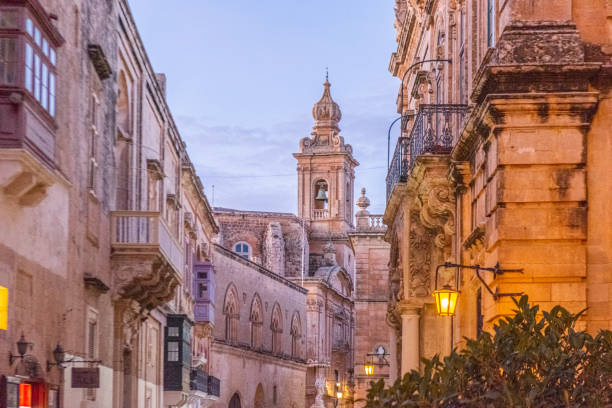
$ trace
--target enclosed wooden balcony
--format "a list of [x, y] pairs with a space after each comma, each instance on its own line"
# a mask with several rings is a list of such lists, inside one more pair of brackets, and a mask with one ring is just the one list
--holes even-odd
[[47, 188], [55, 182], [56, 116], [57, 49], [65, 42], [39, 1], [35, 0], [8, 0], [0, 3], [0, 175], [0, 189], [9, 196], [15, 197], [19, 205], [30, 206], [35, 205], [45, 197]]
[[[417, 158], [422, 155], [448, 155], [457, 143], [467, 109], [467, 105], [447, 104], [422, 104], [419, 108], [412, 124], [412, 128], [408, 137], [402, 137], [398, 138], [394, 154], [390, 163], [386, 180], [387, 201], [388, 200], [396, 184], [400, 182], [406, 182]], [[406, 121], [402, 126], [407, 126], [410, 121]]]
[[143, 211], [113, 211], [111, 215], [111, 259], [114, 276], [120, 295], [135, 300], [147, 308], [153, 308], [161, 305], [173, 298], [175, 289], [181, 282], [180, 272], [184, 262], [182, 249], [159, 212]]

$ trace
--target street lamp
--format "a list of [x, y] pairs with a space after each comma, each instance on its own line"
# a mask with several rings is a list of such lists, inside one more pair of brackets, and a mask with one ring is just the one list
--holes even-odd
[[437, 311], [440, 316], [452, 316], [455, 314], [455, 310], [459, 291], [452, 289], [450, 285], [446, 284], [441, 289], [433, 291], [433, 296], [435, 300], [436, 304]]
[[340, 387], [342, 385], [338, 382], [336, 382], [335, 387], [335, 394], [334, 407], [337, 407], [340, 400], [342, 399], [343, 395], [343, 394]]
[[31, 344], [25, 340], [24, 334], [22, 333], [19, 340], [17, 342], [17, 350], [19, 354], [20, 355], [14, 355], [9, 350], [9, 365], [12, 365], [15, 360], [19, 359], [23, 359], [27, 351], [27, 347]]
[[[442, 316], [454, 316], [459, 293], [458, 288], [458, 283], [459, 279], [458, 274], [460, 268], [473, 269], [477, 277], [486, 289], [492, 296], [496, 300], [501, 297], [512, 297], [521, 295], [524, 293], [500, 293], [498, 287], [494, 293], [480, 275], [481, 271], [493, 272], [494, 277], [507, 273], [523, 273], [523, 269], [502, 269], [498, 263], [493, 267], [483, 267], [479, 265], [464, 265], [447, 262], [436, 267], [435, 280], [435, 289], [432, 294], [435, 300], [438, 314]], [[457, 289], [453, 289], [450, 285], [446, 284], [440, 289], [438, 289], [438, 282], [439, 270], [442, 268], [456, 268], [455, 273], [455, 281]]]
[[[370, 376], [374, 374], [374, 365], [380, 366], [382, 367], [386, 366], [390, 366], [389, 362], [384, 358], [389, 355], [383, 346], [378, 346], [374, 353], [368, 353], [366, 356], [366, 361], [364, 364], [364, 371], [366, 376]], [[374, 357], [378, 357], [378, 362], [374, 362]]]

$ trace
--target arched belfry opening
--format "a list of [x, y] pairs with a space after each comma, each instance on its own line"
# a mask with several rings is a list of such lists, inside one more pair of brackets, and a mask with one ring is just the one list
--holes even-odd
[[328, 209], [329, 197], [329, 188], [328, 184], [325, 180], [321, 179], [315, 183], [314, 194], [315, 194], [314, 201], [314, 208], [319, 210]]

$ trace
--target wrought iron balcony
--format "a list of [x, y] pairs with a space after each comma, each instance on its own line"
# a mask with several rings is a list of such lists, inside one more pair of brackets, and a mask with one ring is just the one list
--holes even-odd
[[183, 252], [181, 247], [173, 236], [159, 212], [141, 211], [113, 211], [111, 215], [111, 257], [113, 272], [121, 294], [125, 297], [131, 298], [150, 308], [158, 306], [170, 300], [174, 295], [174, 290], [181, 281], [181, 274], [183, 263]]
[[212, 376], [208, 376], [208, 395], [216, 397], [220, 397], [220, 380], [217, 378]]
[[399, 182], [405, 182], [418, 156], [429, 154], [434, 155], [446, 155], [450, 153], [458, 139], [467, 109], [467, 105], [449, 104], [424, 104], [419, 106], [409, 137], [399, 137], [388, 171], [386, 179], [387, 201], [395, 185]]
[[199, 369], [192, 369], [190, 375], [190, 391], [198, 391], [204, 393], [208, 393], [208, 375], [203, 371]]

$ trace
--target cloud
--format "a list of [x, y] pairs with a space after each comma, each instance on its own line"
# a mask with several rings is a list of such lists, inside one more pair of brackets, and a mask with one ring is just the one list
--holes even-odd
[[[204, 116], [178, 115], [177, 120], [191, 159], [204, 183], [206, 193], [212, 202], [214, 184], [214, 205], [232, 208], [268, 211], [297, 212], [297, 183], [296, 160], [291, 154], [298, 151], [299, 140], [310, 134], [313, 123], [309, 115], [265, 126], [246, 127], [234, 125], [212, 124], [212, 119]], [[390, 121], [383, 95], [378, 95], [346, 101], [343, 120], [340, 124], [345, 141], [353, 146], [354, 155], [361, 165], [356, 169], [356, 198], [362, 186], [367, 187], [372, 204], [371, 212], [382, 212], [384, 208], [384, 178], [386, 174], [386, 127]]]

